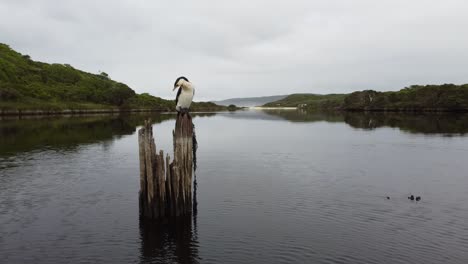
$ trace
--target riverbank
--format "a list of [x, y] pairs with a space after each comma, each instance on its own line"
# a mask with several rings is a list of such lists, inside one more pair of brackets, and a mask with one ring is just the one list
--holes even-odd
[[[44, 116], [67, 115], [77, 115], [100, 114], [113, 114], [136, 113], [165, 113], [176, 112], [165, 109], [127, 109], [109, 108], [107, 109], [74, 109], [52, 110], [37, 110], [5, 109], [0, 109], [0, 116]], [[211, 112], [234, 111], [241, 109], [239, 108], [234, 110], [230, 109], [194, 109], [193, 113], [202, 112]]]
[[[0, 116], [20, 116], [43, 115], [72, 115], [95, 114], [109, 114], [130, 113], [153, 112], [169, 112], [174, 111], [175, 105], [173, 101], [168, 101], [170, 106], [156, 104], [153, 106], [144, 105], [137, 104], [133, 106], [129, 106], [121, 107], [110, 105], [85, 102], [52, 102], [36, 100], [24, 100], [26, 101], [0, 102]], [[205, 112], [228, 111], [233, 111], [241, 109], [237, 107], [220, 106], [209, 102], [193, 102], [191, 108], [191, 112]]]
[[89, 114], [120, 113], [128, 113], [151, 112], [164, 112], [164, 111], [152, 109], [127, 109], [110, 108], [106, 109], [74, 109], [52, 110], [40, 110], [18, 109], [0, 109], [0, 116], [7, 116], [36, 115], [74, 115]]
[[280, 100], [266, 104], [262, 107], [291, 107], [296, 106], [301, 109], [312, 110], [328, 110], [351, 111], [382, 112], [468, 112], [468, 84], [459, 85], [451, 84], [443, 84], [441, 85], [415, 85], [396, 91], [381, 92], [370, 90], [359, 91], [348, 94], [327, 94], [323, 95], [313, 94], [293, 94]]
[[296, 110], [299, 108], [295, 107], [266, 107], [260, 106], [256, 106], [254, 107], [250, 107], [247, 109], [260, 110]]

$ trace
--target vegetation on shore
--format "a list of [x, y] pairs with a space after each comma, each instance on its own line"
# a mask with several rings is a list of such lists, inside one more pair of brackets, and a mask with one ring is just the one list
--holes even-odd
[[342, 103], [346, 95], [344, 94], [330, 94], [326, 95], [312, 94], [291, 94], [283, 99], [265, 104], [264, 107], [293, 107], [306, 108], [311, 110], [328, 109], [333, 109], [339, 107]]
[[379, 92], [371, 90], [360, 91], [349, 94], [332, 94], [326, 95], [304, 94], [293, 94], [281, 100], [269, 103], [263, 106], [276, 107], [293, 106], [310, 110], [328, 110], [365, 111], [403, 111], [422, 112], [426, 111], [449, 112], [468, 112], [468, 84], [461, 85], [449, 84], [442, 85], [424, 85], [426, 86], [415, 85], [405, 88], [399, 91]]
[[[23, 55], [11, 49], [8, 45], [0, 43], [0, 112], [23, 110], [54, 111], [73, 110], [77, 109], [84, 110], [117, 110], [145, 109], [157, 111], [172, 111], [175, 107], [175, 100], [166, 100], [146, 93], [138, 94], [125, 84], [113, 80], [104, 72], [97, 74], [88, 73], [77, 69], [68, 64], [51, 64], [34, 61], [27, 55]], [[370, 90], [355, 92], [348, 94], [329, 94], [325, 95], [309, 94], [292, 94], [284, 98], [262, 105], [266, 107], [297, 107], [309, 110], [383, 111], [437, 111], [468, 112], [468, 84], [460, 85], [444, 84], [442, 85], [410, 86], [399, 91], [381, 92]], [[210, 111], [237, 110], [236, 105], [221, 106], [211, 102], [193, 102], [191, 111]]]
[[422, 86], [418, 85], [414, 85], [396, 92], [377, 92], [372, 90], [368, 90], [360, 92], [355, 92], [348, 95], [344, 100], [342, 108], [346, 110], [381, 111], [440, 111], [461, 112], [468, 111], [468, 84], [461, 85], [449, 84], [441, 85], [428, 85]]
[[[146, 94], [138, 94], [126, 84], [112, 80], [107, 73], [93, 74], [76, 69], [68, 64], [50, 64], [31, 60], [29, 55], [24, 55], [15, 51], [5, 44], [0, 43], [0, 109], [7, 110], [49, 110], [56, 111], [72, 109], [149, 109], [159, 111], [170, 111], [175, 109], [175, 102]], [[220, 106], [210, 102], [193, 102], [192, 111], [208, 111], [229, 110], [224, 106]]]

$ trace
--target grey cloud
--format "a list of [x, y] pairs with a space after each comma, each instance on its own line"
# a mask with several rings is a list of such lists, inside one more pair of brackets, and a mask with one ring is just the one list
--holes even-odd
[[270, 1], [259, 0], [243, 1], [129, 1], [93, 1], [1, 0], [0, 5], [0, 42], [4, 42], [23, 53], [30, 54], [34, 59], [50, 62], [68, 63], [78, 68], [93, 72], [106, 71], [113, 79], [127, 83], [137, 91], [172, 98], [171, 85], [176, 77], [186, 74], [197, 86], [197, 99], [210, 99], [306, 92], [318, 93], [343, 92], [364, 89], [399, 89], [410, 84], [441, 83], [467, 83], [468, 35], [464, 32], [468, 25], [467, 2], [454, 0], [442, 1], [375, 1], [371, 0], [359, 1], [330, 0], [326, 1]]

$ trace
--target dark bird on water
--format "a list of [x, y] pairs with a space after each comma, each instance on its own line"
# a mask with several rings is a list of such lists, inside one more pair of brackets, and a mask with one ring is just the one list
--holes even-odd
[[418, 195], [415, 199], [416, 201], [420, 201], [421, 199], [420, 195], [419, 197]]
[[390, 199], [390, 197], [388, 196], [386, 196], [386, 199]]
[[178, 78], [177, 78], [174, 84], [174, 86], [173, 91], [177, 89], [178, 89], [177, 95], [175, 100], [176, 104], [176, 108], [177, 112], [181, 113], [186, 113], [189, 109], [193, 99], [194, 93], [194, 88], [191, 82], [189, 82], [187, 78], [182, 76]]
[[407, 198], [413, 201], [415, 199], [414, 195], [412, 195]]

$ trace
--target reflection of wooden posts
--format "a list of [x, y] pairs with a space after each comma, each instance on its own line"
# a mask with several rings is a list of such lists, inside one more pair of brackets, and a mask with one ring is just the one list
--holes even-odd
[[198, 250], [198, 240], [196, 227], [192, 220], [192, 216], [189, 215], [185, 216], [180, 216], [172, 221], [152, 221], [151, 219], [141, 218], [139, 219], [140, 227], [141, 255], [144, 259], [143, 263], [200, 263], [200, 260]]
[[138, 133], [139, 137], [140, 179], [140, 214], [147, 218], [156, 219], [186, 215], [190, 213], [192, 209], [192, 184], [193, 140], [192, 142], [193, 129], [192, 120], [189, 114], [177, 115], [175, 130], [173, 132], [174, 154], [174, 160], [170, 164], [170, 158], [168, 154], [164, 160], [164, 154], [162, 150], [157, 154], [153, 136], [152, 127], [150, 122], [146, 121], [144, 127], [140, 129]]

